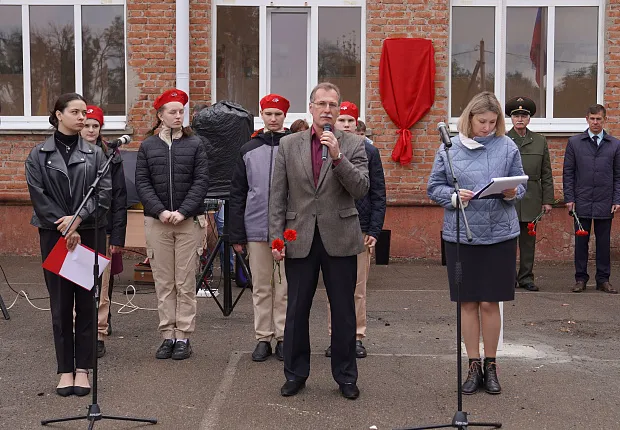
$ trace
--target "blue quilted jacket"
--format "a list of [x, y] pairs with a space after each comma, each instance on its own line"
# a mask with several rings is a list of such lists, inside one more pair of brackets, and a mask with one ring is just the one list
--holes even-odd
[[[458, 135], [451, 139], [453, 145], [450, 152], [455, 173], [461, 189], [467, 189], [476, 192], [489, 182], [491, 178], [524, 175], [519, 149], [509, 137], [496, 135], [473, 139], [483, 145], [472, 150], [463, 145]], [[525, 187], [519, 184], [516, 198], [512, 200], [492, 199], [470, 200], [465, 210], [473, 238], [471, 244], [466, 241], [465, 228], [462, 219], [460, 224], [461, 242], [475, 245], [484, 245], [502, 242], [519, 236], [520, 230], [515, 204], [525, 193]], [[444, 208], [443, 239], [449, 242], [456, 242], [456, 208], [451, 204], [454, 187], [443, 144], [437, 152], [427, 187], [428, 196]]]

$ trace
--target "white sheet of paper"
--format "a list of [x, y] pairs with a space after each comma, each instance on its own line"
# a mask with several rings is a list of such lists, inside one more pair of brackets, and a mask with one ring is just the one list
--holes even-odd
[[[94, 252], [80, 244], [76, 247], [74, 251], [69, 252], [61, 269], [59, 275], [73, 282], [90, 291], [94, 287], [93, 280]], [[110, 263], [110, 259], [99, 255], [99, 276], [101, 276], [106, 267]]]
[[473, 198], [475, 199], [484, 197], [490, 195], [497, 194], [501, 194], [503, 190], [511, 189], [515, 188], [520, 184], [526, 183], [529, 177], [526, 174], [521, 176], [503, 177], [496, 178], [492, 178], [489, 184], [488, 184], [475, 194]]

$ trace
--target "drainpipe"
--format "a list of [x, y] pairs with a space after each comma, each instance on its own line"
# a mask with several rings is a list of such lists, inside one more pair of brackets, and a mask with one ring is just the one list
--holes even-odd
[[[176, 0], [176, 87], [184, 91], [189, 95], [189, 33], [190, 29], [189, 22], [189, 0]], [[186, 106], [184, 117], [183, 125], [189, 125], [190, 104]]]

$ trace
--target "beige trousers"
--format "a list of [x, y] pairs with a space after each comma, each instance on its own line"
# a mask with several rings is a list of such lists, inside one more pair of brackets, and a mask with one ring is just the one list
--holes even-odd
[[287, 300], [287, 283], [284, 265], [284, 261], [280, 261], [280, 273], [278, 274], [277, 266], [275, 271], [271, 248], [268, 242], [248, 242], [247, 248], [253, 287], [252, 293], [254, 313], [254, 320], [255, 336], [258, 341], [270, 341], [275, 337], [276, 341], [283, 341], [286, 314]]
[[153, 273], [156, 293], [158, 300], [159, 322], [159, 330], [165, 339], [185, 339], [195, 330], [196, 304], [196, 273], [199, 255], [202, 251], [202, 242], [204, 238], [204, 229], [205, 221], [204, 216], [199, 216], [197, 220], [192, 217], [176, 225], [164, 223], [151, 217], [145, 216], [145, 230], [147, 253]]
[[[366, 246], [364, 251], [357, 255], [357, 279], [354, 297], [356, 316], [356, 341], [365, 338], [365, 335], [367, 326], [366, 305], [366, 290], [371, 258], [370, 248]], [[331, 312], [328, 300], [328, 332], [331, 337]]]
[[[102, 281], [100, 293], [98, 315], [98, 340], [104, 340], [107, 335], [108, 325], [108, 318], [110, 307], [109, 291], [110, 277], [111, 264], [108, 264], [102, 275]], [[106, 256], [111, 258], [109, 242], [110, 237], [107, 234], [106, 241]]]

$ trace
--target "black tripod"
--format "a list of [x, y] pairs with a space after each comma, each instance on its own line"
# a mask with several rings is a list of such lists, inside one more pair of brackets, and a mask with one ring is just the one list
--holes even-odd
[[456, 195], [456, 256], [454, 278], [456, 286], [457, 297], [456, 306], [456, 323], [457, 365], [457, 410], [450, 424], [445, 424], [407, 428], [402, 430], [421, 430], [443, 428], [456, 428], [460, 430], [467, 430], [468, 426], [502, 428], [502, 423], [470, 422], [469, 423], [467, 413], [462, 410], [462, 384], [461, 386], [462, 374], [461, 321], [461, 305], [460, 292], [462, 280], [462, 269], [460, 257], [460, 215], [462, 215], [466, 230], [466, 234], [468, 242], [472, 242], [472, 237], [464, 210], [461, 198], [459, 193], [460, 189], [455, 175], [449, 150], [452, 145], [451, 140], [447, 139], [443, 142], [445, 150]]
[[93, 278], [93, 286], [94, 290], [92, 311], [93, 325], [93, 354], [94, 358], [93, 373], [92, 400], [92, 404], [89, 405], [87, 414], [78, 416], [46, 420], [41, 421], [42, 426], [53, 423], [79, 420], [84, 419], [89, 421], [88, 430], [93, 429], [95, 422], [104, 419], [138, 422], [156, 424], [157, 419], [148, 419], [103, 415], [97, 402], [97, 390], [98, 386], [97, 381], [98, 370], [97, 347], [97, 328], [100, 286], [98, 255], [98, 233], [99, 229], [97, 212], [99, 207], [99, 198], [98, 189], [100, 180], [108, 169], [113, 156], [110, 156], [102, 168], [98, 171], [96, 179], [90, 186], [86, 195], [62, 235], [65, 236], [75, 221], [80, 211], [94, 192], [95, 206], [95, 230]]
[[[199, 276], [196, 287], [197, 292], [203, 284], [208, 290], [225, 317], [229, 316], [240, 299], [246, 288], [242, 288], [234, 301], [232, 299], [232, 282], [230, 274], [231, 270], [230, 261], [231, 254], [230, 253], [231, 247], [230, 238], [228, 230], [229, 216], [229, 196], [221, 197], [209, 197], [219, 199], [223, 201], [224, 215], [224, 221], [223, 234], [219, 236], [213, 251]], [[208, 282], [206, 281], [208, 272], [211, 268], [216, 255], [220, 246], [224, 246], [224, 261], [222, 262], [224, 283], [223, 305], [213, 294]], [[251, 276], [242, 255], [236, 251], [234, 251], [237, 263], [241, 265], [241, 267], [251, 287]]]
[[2, 312], [5, 319], [5, 320], [9, 320], [10, 318], [7, 307], [6, 306], [0, 293], [0, 308]]

